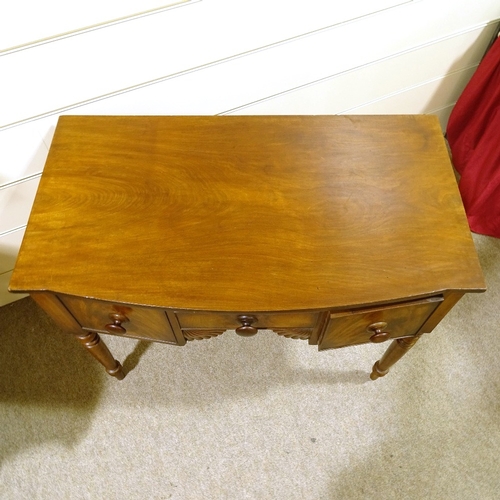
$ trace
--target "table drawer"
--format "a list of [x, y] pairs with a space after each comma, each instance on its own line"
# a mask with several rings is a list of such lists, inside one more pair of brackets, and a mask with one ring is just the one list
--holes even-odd
[[220, 335], [226, 330], [234, 330], [241, 336], [251, 336], [255, 334], [261, 329], [272, 329], [280, 335], [293, 338], [309, 339], [318, 323], [319, 313], [315, 312], [257, 313], [242, 313], [182, 311], [176, 311], [175, 315], [183, 336], [186, 340], [205, 339]]
[[335, 348], [371, 342], [377, 343], [396, 338], [411, 336], [417, 333], [421, 327], [443, 299], [439, 296], [415, 301], [360, 310], [331, 313], [324, 335], [319, 344], [319, 350]]
[[69, 296], [59, 296], [60, 299], [75, 318], [84, 330], [94, 331], [100, 333], [108, 333], [123, 336], [176, 344], [178, 343], [164, 311], [156, 308], [121, 304]]
[[314, 312], [259, 313], [233, 312], [235, 313], [214, 312], [176, 311], [176, 316], [181, 328], [186, 329], [209, 328], [236, 329], [249, 320], [253, 327], [262, 329], [283, 328], [314, 328], [318, 320], [318, 313]]

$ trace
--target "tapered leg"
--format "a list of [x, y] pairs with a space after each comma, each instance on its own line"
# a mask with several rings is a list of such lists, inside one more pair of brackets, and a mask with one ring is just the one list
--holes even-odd
[[96, 332], [89, 332], [84, 335], [77, 335], [77, 339], [88, 351], [92, 356], [104, 366], [108, 374], [115, 377], [119, 380], [122, 380], [125, 376], [122, 365], [113, 357], [108, 348]]
[[412, 347], [413, 347], [420, 337], [419, 335], [416, 336], [394, 340], [390, 345], [380, 360], [375, 363], [370, 377], [373, 381], [387, 374], [392, 366]]

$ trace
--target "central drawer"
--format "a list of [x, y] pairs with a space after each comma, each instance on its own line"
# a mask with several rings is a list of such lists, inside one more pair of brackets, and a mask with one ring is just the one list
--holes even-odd
[[237, 334], [244, 336], [253, 336], [260, 330], [270, 329], [281, 335], [293, 338], [310, 339], [318, 324], [319, 312], [230, 312], [185, 311], [177, 310], [174, 314], [183, 337], [187, 340], [196, 340], [212, 338], [221, 334], [227, 330], [235, 330]]
[[256, 328], [262, 329], [283, 328], [315, 328], [318, 318], [318, 313], [312, 312], [291, 312], [257, 313], [237, 312], [233, 313], [221, 312], [176, 311], [175, 315], [182, 329], [193, 329], [214, 328], [229, 329], [233, 330], [242, 326], [246, 321], [250, 321], [251, 325]]

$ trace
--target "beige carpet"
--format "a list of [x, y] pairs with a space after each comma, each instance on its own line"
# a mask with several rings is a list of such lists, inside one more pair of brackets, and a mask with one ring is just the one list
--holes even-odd
[[372, 383], [367, 374], [387, 345], [369, 345], [319, 353], [305, 342], [288, 340], [266, 331], [252, 338], [240, 338], [231, 331], [216, 339], [191, 343], [183, 348], [108, 337], [108, 345], [130, 373], [122, 383], [110, 378], [70, 336], [59, 331], [28, 298], [0, 309], [0, 499], [178, 499], [182, 500], [241, 499], [315, 500], [320, 499], [499, 499], [500, 489], [500, 240], [475, 236], [490, 291], [464, 298], [437, 329], [423, 340], [384, 378]]

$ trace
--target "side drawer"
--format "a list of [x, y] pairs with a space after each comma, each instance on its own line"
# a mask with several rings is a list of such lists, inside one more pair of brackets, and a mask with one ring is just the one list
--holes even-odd
[[155, 341], [178, 344], [165, 312], [161, 309], [109, 302], [70, 296], [58, 296], [81, 326], [85, 330]]
[[371, 342], [377, 343], [396, 338], [411, 336], [417, 333], [421, 327], [444, 298], [440, 296], [420, 300], [360, 310], [331, 313], [325, 332], [319, 344], [319, 350], [335, 348]]

